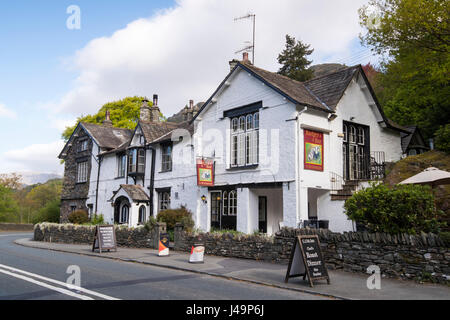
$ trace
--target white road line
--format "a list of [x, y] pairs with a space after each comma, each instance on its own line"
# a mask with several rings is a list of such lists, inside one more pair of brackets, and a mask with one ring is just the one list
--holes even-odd
[[30, 282], [49, 289], [56, 291], [69, 296], [84, 300], [93, 300], [93, 298], [75, 293], [72, 292], [68, 290], [60, 288], [35, 280], [31, 278], [27, 277], [17, 274], [4, 270], [0, 269], [0, 273], [3, 273], [11, 276], [17, 278]]
[[[67, 283], [56, 280], [39, 275], [19, 269], [0, 264], [0, 268], [6, 269], [15, 272], [21, 273], [25, 275], [53, 283], [66, 287], [68, 287]], [[121, 300], [117, 298], [116, 298], [106, 295], [87, 289], [73, 285], [70, 285], [70, 289], [76, 290], [81, 292], [107, 300]], [[6, 272], [8, 271], [4, 271], [0, 269], [0, 272]], [[73, 292], [66, 290], [67, 291], [71, 293]], [[66, 289], [61, 289], [64, 290]]]
[[28, 233], [24, 233], [20, 234], [0, 234], [0, 237], [4, 237], [15, 236], [22, 236], [27, 234]]

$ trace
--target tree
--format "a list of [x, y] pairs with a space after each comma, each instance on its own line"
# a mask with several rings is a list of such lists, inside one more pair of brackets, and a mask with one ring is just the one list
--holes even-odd
[[450, 93], [448, 89], [449, 81], [450, 58], [449, 51], [450, 37], [449, 22], [450, 2], [438, 0], [371, 0], [368, 6], [363, 6], [359, 11], [361, 24], [368, 32], [361, 36], [362, 43], [370, 47], [376, 52], [385, 55], [381, 64], [381, 73], [379, 79], [379, 84], [383, 91], [379, 98], [387, 116], [402, 125], [416, 124], [420, 127], [426, 139], [432, 137], [439, 127], [447, 125], [450, 114]]
[[[114, 126], [120, 128], [134, 129], [139, 119], [140, 109], [144, 97], [133, 96], [135, 97], [127, 97], [121, 100], [108, 103], [102, 106], [96, 114], [78, 117], [75, 126], [67, 127], [62, 134], [62, 138], [66, 141], [69, 139], [79, 122], [86, 122], [96, 124], [101, 124], [105, 120], [106, 110], [109, 110], [111, 120]], [[151, 107], [151, 102], [148, 103]]]
[[16, 213], [18, 208], [16, 203], [13, 197], [11, 189], [4, 186], [4, 185], [0, 184], [0, 222], [17, 222], [17, 218]]
[[289, 35], [286, 35], [286, 46], [284, 50], [280, 53], [278, 57], [278, 61], [282, 66], [277, 73], [298, 81], [305, 81], [310, 79], [313, 77], [314, 71], [309, 68], [312, 61], [308, 60], [306, 57], [313, 53], [314, 49], [310, 49], [310, 45], [305, 44], [300, 41], [296, 41], [294, 37], [290, 37]]
[[10, 173], [12, 174], [0, 174], [0, 185], [2, 185], [7, 188], [17, 190], [21, 188], [21, 181], [22, 177], [20, 174], [14, 173]]

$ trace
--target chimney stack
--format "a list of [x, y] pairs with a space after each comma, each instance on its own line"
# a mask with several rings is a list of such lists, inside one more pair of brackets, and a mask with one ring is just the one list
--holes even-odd
[[158, 96], [159, 95], [155, 94], [153, 96], [153, 105], [150, 109], [150, 121], [153, 122], [159, 122], [160, 120], [160, 110], [158, 106]]
[[111, 127], [113, 126], [112, 122], [110, 118], [110, 111], [108, 110], [106, 110], [105, 116], [105, 120], [101, 123], [105, 126]]
[[140, 110], [140, 120], [145, 121], [150, 121], [150, 108], [148, 104], [148, 100], [149, 99], [145, 98], [142, 100], [142, 104]]
[[183, 117], [184, 121], [189, 121], [193, 119], [194, 111], [194, 100], [189, 100], [189, 107], [187, 106], [184, 108], [183, 113]]
[[250, 63], [249, 59], [248, 58], [248, 52], [243, 52], [243, 58], [242, 62], [245, 63]]

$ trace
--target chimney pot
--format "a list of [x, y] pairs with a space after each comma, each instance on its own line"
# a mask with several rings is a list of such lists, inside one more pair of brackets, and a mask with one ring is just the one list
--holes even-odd
[[192, 109], [194, 104], [194, 101], [193, 100], [189, 100], [189, 108]]
[[112, 122], [110, 118], [110, 111], [108, 110], [106, 110], [105, 115], [105, 119], [102, 124], [106, 126], [108, 126], [112, 127]]
[[153, 106], [157, 106], [158, 104], [158, 96], [159, 95], [155, 94], [153, 96]]
[[248, 52], [243, 52], [243, 60], [244, 62], [248, 62]]

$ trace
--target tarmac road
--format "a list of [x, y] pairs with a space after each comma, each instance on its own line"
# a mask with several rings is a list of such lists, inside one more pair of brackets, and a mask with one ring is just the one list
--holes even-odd
[[[129, 262], [120, 261], [26, 247], [14, 244], [13, 240], [30, 237], [31, 233], [0, 233], [0, 300], [64, 300], [68, 299], [81, 300], [112, 300], [116, 299], [131, 300], [234, 300], [297, 300], [326, 299], [321, 296], [230, 280], [204, 275]], [[80, 288], [76, 289], [67, 287], [66, 282], [69, 277], [73, 279], [78, 267], [80, 272]], [[68, 272], [69, 266], [75, 266]]]

